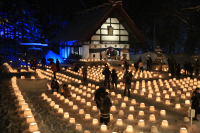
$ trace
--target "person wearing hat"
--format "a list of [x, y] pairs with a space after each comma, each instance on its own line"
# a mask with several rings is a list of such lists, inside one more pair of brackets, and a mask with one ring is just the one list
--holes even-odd
[[100, 117], [100, 121], [101, 125], [103, 122], [105, 125], [109, 125], [108, 124], [110, 120], [110, 109], [112, 105], [111, 101], [108, 95], [108, 92], [104, 92], [104, 93], [100, 98], [100, 113], [101, 113]]
[[200, 89], [198, 88], [197, 87], [195, 91], [193, 91], [192, 96], [191, 98], [192, 102], [191, 108], [194, 109], [195, 109], [195, 118], [193, 118], [193, 120], [198, 121], [197, 116], [198, 113], [199, 115], [200, 111]]

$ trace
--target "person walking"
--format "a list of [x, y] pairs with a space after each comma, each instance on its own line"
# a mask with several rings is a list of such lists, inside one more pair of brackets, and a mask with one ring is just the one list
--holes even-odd
[[139, 62], [140, 73], [142, 71], [143, 73], [143, 62]]
[[131, 73], [130, 73], [127, 71], [126, 71], [123, 78], [124, 79], [125, 87], [124, 92], [124, 96], [126, 96], [126, 92], [128, 91], [128, 97], [130, 97], [130, 90], [129, 89], [131, 85], [131, 77], [132, 79]]
[[34, 60], [32, 56], [30, 61], [31, 69], [33, 69], [34, 64]]
[[194, 109], [195, 109], [195, 118], [193, 118], [193, 121], [198, 121], [197, 116], [200, 112], [200, 89], [198, 88], [197, 87], [195, 91], [193, 91], [192, 96], [191, 98], [192, 102], [191, 108]]
[[124, 66], [126, 70], [126, 72], [129, 68], [129, 62], [127, 61], [124, 62]]
[[45, 56], [43, 56], [42, 61], [42, 69], [44, 69], [46, 64], [46, 60]]
[[108, 83], [108, 89], [110, 89], [110, 78], [109, 80], [111, 73], [108, 66], [107, 65], [105, 69], [102, 73], [102, 74], [106, 76], [105, 77], [104, 86], [106, 87]]
[[102, 96], [101, 94], [100, 101], [100, 114], [101, 112], [100, 119], [100, 123], [103, 124], [104, 122], [105, 126], [106, 124], [107, 126], [110, 121], [110, 109], [112, 105], [111, 101], [108, 95], [108, 92], [105, 92], [105, 94], [104, 92]]
[[57, 57], [56, 62], [57, 71], [59, 71], [60, 70], [59, 65], [59, 61]]
[[142, 62], [142, 60], [141, 55], [138, 60], [138, 62]]
[[51, 62], [50, 65], [54, 74], [54, 79], [56, 79], [56, 75], [57, 69], [56, 64], [53, 62]]
[[115, 68], [114, 70], [113, 68], [111, 76], [112, 80], [113, 90], [115, 85], [116, 89], [117, 89], [117, 79], [118, 79], [116, 71], [115, 73]]
[[85, 64], [83, 68], [82, 67], [83, 80], [83, 81], [87, 81], [87, 66]]

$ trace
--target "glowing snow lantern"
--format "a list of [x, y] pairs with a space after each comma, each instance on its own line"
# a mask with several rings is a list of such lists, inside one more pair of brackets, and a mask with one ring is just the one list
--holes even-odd
[[117, 94], [117, 98], [120, 99], [121, 99], [121, 94]]
[[97, 111], [97, 106], [93, 106], [92, 110], [95, 111]]
[[87, 106], [90, 107], [91, 106], [91, 102], [87, 102]]
[[155, 111], [155, 107], [154, 106], [150, 106], [149, 111], [154, 112]]
[[101, 125], [101, 130], [102, 132], [107, 131], [107, 126], [105, 125]]
[[162, 122], [161, 126], [164, 127], [168, 127], [168, 121], [166, 120], [162, 120]]
[[159, 102], [161, 101], [160, 97], [156, 97], [156, 101]]
[[69, 113], [67, 112], [64, 113], [64, 118], [67, 119], [69, 118]]
[[136, 104], [136, 100], [134, 99], [132, 99], [131, 102], [131, 104]]
[[129, 132], [132, 133], [133, 131], [133, 127], [130, 125], [128, 125], [126, 129], [126, 132], [129, 133]]
[[76, 130], [81, 131], [82, 131], [82, 125], [80, 124], [76, 124]]
[[38, 126], [37, 123], [31, 123], [29, 126], [29, 130], [30, 132], [34, 132], [34, 131], [38, 130]]
[[116, 107], [115, 106], [111, 106], [110, 112], [111, 111], [116, 111]]
[[75, 123], [75, 118], [70, 118], [69, 123]]
[[73, 110], [77, 110], [78, 108], [78, 106], [77, 105], [73, 105]]
[[99, 124], [98, 123], [98, 119], [93, 119], [93, 125]]
[[128, 97], [126, 95], [124, 98], [124, 101], [128, 101]]
[[35, 122], [35, 120], [33, 116], [31, 115], [32, 116], [28, 116], [27, 115], [26, 120], [27, 123], [31, 123]]
[[188, 105], [190, 105], [190, 100], [185, 100], [185, 104]]
[[125, 108], [126, 107], [126, 103], [122, 102], [121, 105], [122, 108]]
[[26, 109], [25, 108], [24, 113], [25, 118], [27, 116], [31, 116], [32, 114], [31, 110], [30, 109]]
[[140, 108], [145, 108], [145, 103], [140, 103]]
[[188, 133], [187, 129], [185, 127], [181, 127], [180, 129], [180, 133]]
[[161, 116], [166, 116], [166, 111], [165, 110], [161, 110], [160, 113]]
[[144, 116], [144, 111], [139, 111], [139, 114], [137, 115]]
[[22, 110], [28, 109], [29, 108], [27, 103], [23, 103], [21, 107]]
[[116, 125], [121, 126], [123, 125], [123, 123], [122, 119], [117, 119]]
[[148, 98], [152, 98], [152, 94], [148, 94]]
[[73, 106], [73, 101], [69, 101], [69, 106]]
[[151, 114], [149, 118], [149, 121], [155, 121], [156, 119], [154, 114]]
[[151, 128], [151, 132], [154, 133], [158, 132], [158, 130], [156, 126], [152, 126]]
[[129, 109], [129, 111], [134, 111], [134, 107], [132, 106], [130, 106]]
[[124, 111], [123, 110], [119, 110], [119, 115], [122, 115], [120, 116], [124, 115]]
[[139, 128], [140, 127], [144, 127], [145, 125], [144, 120], [139, 120], [138, 123]]
[[65, 98], [64, 103], [69, 103], [69, 99], [66, 99]]
[[59, 109], [59, 105], [57, 104], [55, 104], [54, 107], [54, 109]]
[[180, 109], [181, 107], [181, 105], [180, 104], [176, 104], [175, 107], [176, 109]]
[[81, 103], [85, 103], [86, 102], [84, 98], [82, 98], [81, 101]]

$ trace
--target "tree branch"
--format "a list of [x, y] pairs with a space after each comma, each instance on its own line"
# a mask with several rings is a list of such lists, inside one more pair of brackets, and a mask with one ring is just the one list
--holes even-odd
[[200, 5], [195, 7], [183, 8], [179, 10], [195, 10], [195, 9], [199, 10], [200, 9]]
[[190, 24], [185, 20], [179, 16], [175, 14], [173, 15], [175, 16], [179, 19], [186, 24], [191, 28]]

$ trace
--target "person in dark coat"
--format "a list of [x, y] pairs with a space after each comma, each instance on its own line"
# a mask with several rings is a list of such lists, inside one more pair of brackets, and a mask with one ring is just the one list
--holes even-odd
[[117, 90], [117, 79], [118, 79], [116, 71], [115, 73], [115, 68], [114, 70], [113, 68], [111, 76], [112, 80], [113, 90], [114, 88], [114, 83]]
[[137, 72], [139, 67], [139, 63], [137, 61], [136, 63], [135, 61], [134, 66], [136, 70], [135, 71]]
[[151, 57], [150, 56], [148, 60], [147, 58], [147, 70], [150, 70], [151, 69], [152, 61]]
[[100, 107], [100, 99], [101, 95], [105, 93], [105, 88], [101, 87], [97, 89], [94, 94], [95, 94], [94, 100], [96, 103], [98, 110]]
[[199, 75], [200, 65], [199, 58], [196, 63], [196, 75], [198, 76]]
[[110, 78], [109, 80], [111, 73], [109, 69], [109, 67], [106, 67], [104, 71], [103, 70], [102, 74], [105, 75], [104, 87], [105, 85], [105, 88], [108, 83], [108, 87], [110, 90]]
[[192, 79], [194, 68], [192, 63], [190, 66], [189, 64], [189, 70], [191, 80]]
[[33, 66], [36, 71], [37, 63], [36, 58], [35, 60], [34, 58], [33, 65]]
[[174, 76], [175, 67], [174, 69], [174, 63], [173, 58], [170, 63], [170, 71], [173, 78]]
[[127, 71], [126, 71], [123, 78], [125, 83], [124, 96], [126, 96], [126, 92], [128, 91], [128, 97], [130, 97], [130, 90], [129, 90], [131, 86], [131, 78], [133, 77], [131, 73], [130, 71], [130, 73]]
[[60, 60], [56, 59], [56, 63], [57, 71], [61, 70], [60, 69], [59, 65], [59, 61]]
[[78, 72], [79, 69], [77, 65], [74, 67], [74, 71], [77, 72]]
[[31, 69], [33, 69], [34, 64], [34, 60], [32, 56], [30, 61]]
[[105, 126], [106, 124], [107, 126], [110, 121], [110, 109], [112, 105], [111, 101], [108, 95], [108, 92], [105, 92], [100, 98], [100, 114], [101, 112], [100, 119], [100, 123], [103, 124], [104, 122]]
[[141, 55], [138, 60], [138, 62], [142, 62], [142, 60]]
[[188, 75], [188, 61], [185, 61], [184, 65], [185, 75]]
[[168, 64], [168, 72], [170, 72], [170, 65], [171, 61], [169, 57], [167, 60]]
[[127, 61], [124, 62], [124, 66], [126, 70], [126, 72], [129, 68], [129, 62]]
[[200, 114], [200, 99], [199, 101], [200, 97], [200, 89], [198, 88], [197, 87], [195, 91], [193, 91], [192, 96], [191, 98], [192, 102], [191, 108], [194, 109], [195, 109], [195, 118], [192, 119], [198, 121], [197, 118], [197, 114]]
[[178, 76], [180, 76], [180, 64], [177, 65], [176, 74]]
[[56, 79], [56, 75], [57, 69], [56, 64], [53, 62], [51, 62], [50, 65], [52, 69], [54, 75], [54, 79]]
[[58, 93], [59, 89], [59, 85], [57, 81], [55, 80], [57, 79], [53, 79], [51, 83], [51, 88], [53, 93], [54, 88], [55, 89], [56, 89]]
[[42, 66], [43, 70], [46, 64], [46, 60], [45, 56], [43, 56], [42, 61]]
[[83, 80], [83, 81], [87, 81], [87, 66], [86, 65], [82, 68]]

